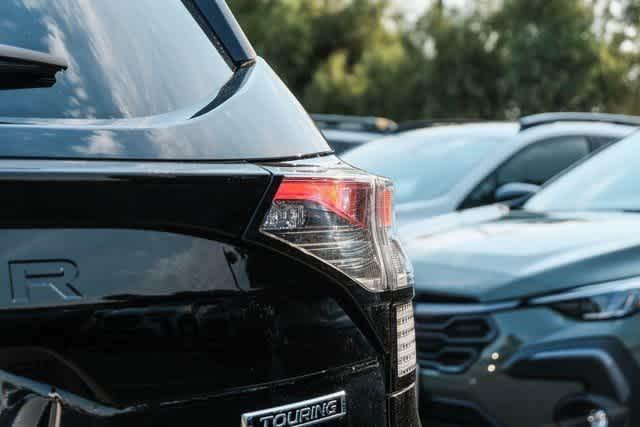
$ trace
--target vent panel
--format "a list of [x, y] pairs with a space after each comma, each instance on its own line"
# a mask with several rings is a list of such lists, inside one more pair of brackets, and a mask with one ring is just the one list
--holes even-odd
[[423, 317], [416, 318], [416, 331], [418, 356], [419, 364], [423, 367], [437, 370], [441, 372], [454, 374], [464, 372], [479, 358], [482, 351], [495, 340], [497, 333], [497, 328], [494, 321], [487, 315], [455, 315], [451, 316]]

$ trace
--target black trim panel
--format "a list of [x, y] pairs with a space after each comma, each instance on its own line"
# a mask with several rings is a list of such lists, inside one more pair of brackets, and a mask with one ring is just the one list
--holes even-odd
[[255, 61], [256, 54], [249, 41], [230, 10], [224, 0], [189, 0], [196, 6], [202, 15], [207, 21], [236, 68], [240, 68]]

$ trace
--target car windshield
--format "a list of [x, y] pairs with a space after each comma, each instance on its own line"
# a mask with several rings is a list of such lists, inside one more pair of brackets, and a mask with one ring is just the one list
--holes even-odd
[[207, 34], [203, 31], [181, 0], [98, 0], [5, 0], [0, 2], [0, 44], [52, 54], [65, 60], [69, 65], [68, 69], [57, 74], [57, 81], [52, 87], [0, 90], [0, 117], [23, 118], [105, 119], [153, 116], [200, 104], [204, 105], [215, 96], [232, 75], [232, 71]]
[[637, 133], [621, 142], [606, 149], [573, 169], [553, 182], [546, 188], [527, 202], [523, 208], [534, 211], [619, 210], [640, 211], [640, 192], [637, 187], [640, 180], [640, 133]]
[[508, 138], [505, 134], [487, 135], [477, 135], [471, 132], [463, 133], [459, 131], [436, 129], [429, 132], [422, 131], [383, 139], [359, 147], [344, 154], [342, 158], [355, 166], [381, 176], [389, 177], [394, 181], [396, 202], [405, 203], [429, 200], [442, 195], [448, 191], [468, 173], [470, 169], [489, 156], [501, 142]]

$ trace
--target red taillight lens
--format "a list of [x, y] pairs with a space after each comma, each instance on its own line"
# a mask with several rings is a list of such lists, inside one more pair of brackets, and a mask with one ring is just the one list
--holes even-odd
[[409, 285], [410, 268], [400, 246], [393, 236], [393, 193], [391, 183], [387, 180], [357, 171], [341, 171], [338, 177], [331, 176], [331, 171], [306, 175], [301, 173], [283, 178], [261, 229], [263, 233], [279, 239], [314, 256], [338, 269], [371, 290], [387, 290]]
[[369, 195], [370, 185], [364, 182], [349, 181], [334, 179], [307, 179], [285, 178], [280, 185], [273, 202], [286, 202], [301, 201], [314, 202], [324, 207], [352, 224], [362, 227], [366, 227], [368, 222], [367, 213], [367, 199]]

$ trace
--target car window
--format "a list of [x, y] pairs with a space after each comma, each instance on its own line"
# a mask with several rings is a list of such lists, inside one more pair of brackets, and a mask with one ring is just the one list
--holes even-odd
[[587, 139], [582, 136], [567, 136], [543, 141], [526, 148], [505, 163], [497, 172], [497, 185], [500, 186], [508, 183], [519, 182], [541, 185], [590, 153], [590, 149]]
[[501, 142], [508, 138], [504, 136], [481, 136], [451, 132], [407, 137], [402, 136], [382, 139], [362, 146], [345, 153], [342, 158], [353, 165], [378, 175], [392, 178], [395, 186], [395, 196], [397, 203], [404, 203], [430, 200], [447, 192], [457, 183], [476, 165], [491, 154]]
[[69, 64], [68, 70], [57, 73], [57, 83], [51, 88], [0, 90], [0, 116], [27, 118], [70, 118], [97, 119], [143, 117], [165, 113], [210, 101], [232, 76], [232, 71], [213, 43], [180, 0], [108, 0], [103, 1], [71, 0], [6, 0], [0, 2], [0, 43], [51, 54], [64, 58]]
[[518, 182], [541, 185], [586, 156], [590, 154], [590, 147], [586, 137], [582, 136], [565, 136], [545, 140], [534, 144], [522, 150], [512, 157], [484, 180], [473, 190], [465, 202], [461, 205], [461, 209], [465, 209], [495, 203], [495, 192], [500, 186], [510, 183]]
[[637, 186], [640, 181], [640, 151], [638, 147], [640, 140], [640, 134], [636, 134], [605, 149], [600, 153], [559, 178], [528, 201], [524, 209], [535, 211], [611, 210], [617, 210], [640, 211], [640, 193]]
[[592, 152], [598, 151], [603, 148], [619, 140], [620, 139], [616, 137], [602, 136], [589, 136], [590, 147]]

